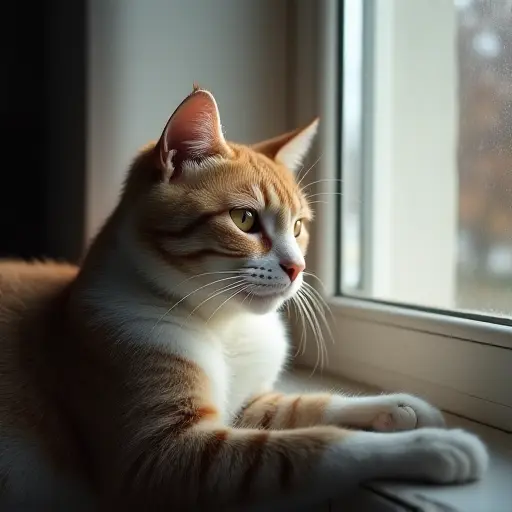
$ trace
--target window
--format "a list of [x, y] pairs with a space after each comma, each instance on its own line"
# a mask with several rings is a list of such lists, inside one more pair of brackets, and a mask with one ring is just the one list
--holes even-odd
[[480, 0], [378, 0], [371, 2], [346, 2], [346, 30], [343, 161], [342, 245], [344, 262], [340, 285], [344, 293], [435, 308], [512, 318], [512, 12], [509, 0], [484, 1]]
[[[512, 116], [512, 2], [505, 0], [346, 0], [324, 2], [317, 30], [322, 42], [318, 50], [321, 64], [316, 92], [321, 105], [322, 127], [319, 150], [320, 160], [308, 176], [318, 219], [308, 263], [324, 283], [323, 292], [334, 316], [334, 344], [327, 343], [326, 371], [385, 388], [420, 393], [448, 411], [512, 431], [512, 396], [509, 376], [512, 370]], [[308, 343], [301, 362], [314, 366], [323, 357], [315, 343]], [[318, 65], [312, 56], [309, 70]], [[302, 100], [299, 86], [297, 104]]]

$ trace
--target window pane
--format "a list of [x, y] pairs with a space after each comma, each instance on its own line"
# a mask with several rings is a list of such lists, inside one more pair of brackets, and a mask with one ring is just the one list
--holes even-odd
[[[343, 267], [341, 288], [344, 293], [435, 308], [456, 309], [512, 318], [512, 4], [510, 0], [345, 0], [344, 65], [342, 240]], [[349, 13], [357, 10], [358, 5], [362, 14], [349, 30]], [[357, 66], [350, 53], [354, 48], [361, 58]], [[349, 96], [350, 85], [360, 89]]]

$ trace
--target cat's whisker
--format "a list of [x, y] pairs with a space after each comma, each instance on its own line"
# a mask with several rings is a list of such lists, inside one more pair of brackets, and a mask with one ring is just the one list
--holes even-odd
[[308, 188], [316, 184], [328, 182], [332, 183], [333, 182], [342, 182], [344, 181], [340, 178], [326, 178], [324, 179], [316, 180], [307, 184], [300, 188], [303, 193]]
[[[305, 280], [303, 280], [303, 284], [314, 291], [318, 296], [321, 301], [326, 308], [330, 310], [330, 308], [324, 298], [321, 292], [319, 291], [312, 285]], [[319, 284], [324, 292], [326, 291], [326, 287], [324, 283], [319, 277], [314, 274], [310, 272], [304, 271], [304, 275], [306, 278], [311, 277], [315, 279]]]
[[306, 338], [305, 334], [306, 328], [305, 323], [304, 316], [295, 296], [291, 300], [297, 315], [301, 321], [301, 335], [297, 349], [294, 355], [295, 358], [300, 353], [302, 356], [305, 352], [305, 347], [306, 343], [305, 342]]
[[304, 312], [304, 307], [300, 301], [298, 305], [299, 310], [301, 315], [303, 331], [301, 336], [301, 340], [304, 339], [304, 342], [302, 350], [302, 354], [303, 356], [306, 350], [307, 338], [307, 323], [306, 318]]
[[298, 296], [302, 305], [303, 311], [312, 332], [313, 332], [315, 343], [317, 350], [317, 358], [311, 374], [312, 376], [316, 371], [316, 369], [320, 366], [322, 369], [323, 365], [323, 351], [315, 325], [306, 303], [306, 299], [299, 292]]
[[302, 174], [306, 165], [306, 163], [304, 160], [300, 167], [296, 172], [297, 179], [302, 178], [301, 174]]
[[309, 173], [318, 163], [321, 159], [323, 155], [320, 155], [315, 161], [308, 169], [300, 178], [298, 182], [297, 181], [297, 186], [299, 186]]
[[193, 279], [195, 279], [208, 275], [229, 274], [237, 274], [235, 275], [245, 274], [245, 272], [240, 270], [234, 270], [230, 271], [221, 271], [205, 272], [191, 276], [184, 280], [179, 283], [174, 289], [178, 289], [181, 285]]
[[[294, 307], [295, 311], [301, 322], [301, 335], [294, 357], [296, 357], [300, 353], [302, 356], [304, 352], [300, 352], [303, 345], [303, 341], [305, 338], [305, 332], [306, 328], [303, 315], [301, 309], [297, 300], [296, 295], [290, 299]], [[305, 347], [303, 350], [305, 351]]]
[[[317, 302], [319, 310], [321, 307], [321, 312], [319, 315], [322, 322], [328, 334], [328, 338], [329, 338], [332, 345], [335, 345], [335, 339], [332, 328], [331, 327], [331, 323], [327, 320], [325, 312], [325, 308], [322, 307], [322, 304], [312, 297], [311, 300]], [[332, 323], [333, 327], [336, 331], [336, 323]]]
[[[333, 191], [328, 191], [326, 192], [316, 192], [312, 194], [306, 195], [306, 198], [308, 201], [313, 198], [319, 196], [343, 196], [343, 192]], [[359, 202], [361, 201], [356, 201]]]
[[241, 304], [243, 304], [247, 299], [248, 298], [253, 296], [253, 292], [251, 292], [249, 291], [246, 295]]
[[327, 311], [330, 315], [331, 319], [335, 325], [335, 318], [330, 307], [321, 293], [308, 283], [304, 283], [311, 294], [313, 294], [316, 299], [320, 303], [319, 306], [321, 306], [324, 312]]
[[305, 296], [301, 292], [301, 290], [299, 290], [296, 296], [298, 301], [302, 304], [302, 308], [308, 323], [313, 333], [317, 349], [317, 359], [315, 365], [313, 369], [312, 373], [313, 375], [319, 365], [323, 368], [323, 360], [324, 356], [323, 349], [320, 339], [321, 335], [317, 328], [317, 324], [308, 302]]
[[[307, 328], [309, 324], [311, 330], [313, 331], [309, 318], [306, 314], [305, 309], [304, 300], [300, 294], [297, 294], [298, 303], [300, 304], [302, 317], [303, 319], [304, 332], [305, 340], [307, 340]], [[319, 350], [318, 343], [317, 339], [315, 337], [315, 345], [317, 348], [317, 366], [318, 364], [318, 359], [319, 355], [318, 350]], [[304, 349], [303, 354], [305, 351], [305, 346], [304, 344]]]
[[322, 280], [317, 276], [314, 273], [307, 271], [304, 270], [303, 273], [306, 277], [311, 277], [317, 280], [325, 291], [326, 287]]
[[[323, 320], [328, 331], [329, 331], [329, 335], [333, 344], [335, 343], [333, 334], [325, 316], [325, 310], [329, 313], [335, 329], [336, 327], [336, 321], [333, 314], [332, 310], [320, 292], [313, 286], [303, 281], [303, 283], [306, 287], [306, 288], [313, 297], [317, 303], [319, 308], [322, 312]], [[323, 286], [322, 280], [318, 279]]]
[[311, 302], [316, 305], [318, 312], [319, 316], [328, 332], [330, 338], [332, 343], [334, 344], [335, 340], [329, 323], [326, 318], [325, 312], [328, 311], [329, 312], [334, 323], [335, 326], [334, 317], [331, 310], [325, 300], [317, 290], [308, 283], [302, 283], [307, 287], [303, 289], [304, 294], [309, 295]]
[[229, 280], [233, 279], [237, 279], [240, 277], [237, 275], [223, 278], [204, 285], [194, 290], [183, 297], [171, 306], [157, 321], [150, 331], [150, 336], [154, 330], [172, 310], [185, 301], [187, 298], [203, 289], [218, 283]]
[[244, 291], [252, 285], [248, 284], [242, 288], [238, 290], [219, 305], [213, 312], [207, 320], [206, 325], [213, 317], [223, 306], [237, 295], [242, 292]]
[[[317, 318], [319, 315], [324, 324], [327, 328], [332, 340], [334, 341], [331, 330], [330, 329], [325, 318], [325, 314], [323, 309], [321, 305], [316, 298], [314, 298], [308, 290], [303, 287], [300, 291], [305, 299], [306, 304], [312, 316], [318, 335], [318, 339], [322, 349], [322, 353], [326, 360], [328, 354], [322, 329], [320, 323]], [[323, 365], [324, 357], [322, 359], [322, 368], [323, 370]], [[315, 315], [315, 308], [316, 310], [317, 315]]]
[[213, 294], [202, 301], [196, 306], [194, 308], [189, 314], [185, 320], [186, 321], [191, 318], [196, 311], [202, 307], [205, 303], [222, 294], [223, 293], [228, 292], [242, 285], [247, 284], [242, 280], [236, 283], [231, 283], [225, 286], [218, 290]]

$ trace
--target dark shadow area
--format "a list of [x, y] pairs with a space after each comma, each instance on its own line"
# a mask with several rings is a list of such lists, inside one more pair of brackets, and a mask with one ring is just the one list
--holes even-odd
[[76, 260], [82, 251], [85, 188], [86, 64], [86, 2], [82, 0], [70, 2], [52, 0], [28, 5], [21, 2], [9, 2], [4, 5], [0, 34], [0, 46], [3, 74], [1, 83], [2, 153], [0, 196], [0, 257], [39, 258], [43, 257]]

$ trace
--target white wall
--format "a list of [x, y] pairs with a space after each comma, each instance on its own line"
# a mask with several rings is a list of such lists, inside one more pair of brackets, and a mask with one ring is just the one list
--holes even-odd
[[211, 90], [217, 98], [227, 139], [252, 142], [288, 129], [289, 96], [288, 91], [289, 52], [288, 1], [281, 0], [90, 0], [88, 17], [89, 47], [88, 83], [89, 90], [86, 235], [89, 240], [114, 206], [127, 167], [138, 148], [150, 140], [158, 138], [167, 119], [179, 103], [191, 90], [194, 81]]

